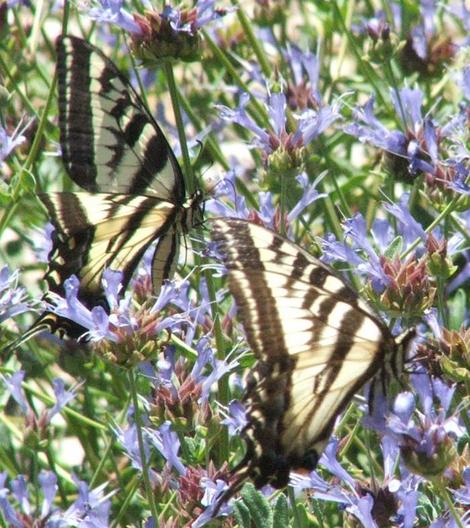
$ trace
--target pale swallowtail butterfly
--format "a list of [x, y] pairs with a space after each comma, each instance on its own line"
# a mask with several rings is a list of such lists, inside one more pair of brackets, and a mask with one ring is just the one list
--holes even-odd
[[[177, 263], [180, 240], [203, 217], [201, 192], [197, 191], [187, 200], [182, 171], [161, 129], [127, 79], [100, 49], [77, 37], [63, 36], [56, 41], [60, 138], [63, 162], [71, 179], [84, 190], [77, 192], [54, 192], [40, 195], [55, 228], [53, 247], [49, 255], [49, 267], [45, 277], [49, 291], [64, 296], [64, 281], [74, 273], [80, 281], [78, 297], [88, 308], [100, 304], [107, 307], [102, 288], [102, 276], [105, 269], [110, 268], [123, 272], [123, 287], [127, 286], [136, 267], [150, 244], [158, 239], [152, 262], [152, 282], [155, 295], [159, 292], [163, 281], [173, 275]], [[75, 338], [86, 330], [79, 325], [47, 311], [33, 326], [21, 342], [42, 330], [62, 330]]]
[[248, 379], [245, 397], [248, 421], [243, 433], [247, 448], [245, 457], [231, 473], [231, 485], [218, 500], [214, 512], [240, 489], [248, 478], [259, 488], [267, 484], [280, 489], [288, 484], [290, 469], [314, 470], [332, 432], [335, 420], [365, 383], [373, 379], [385, 388], [390, 376], [399, 377], [405, 353], [414, 331], [407, 332], [396, 338], [374, 312], [336, 272], [292, 242], [270, 230], [243, 219], [214, 219], [212, 237], [227, 269], [229, 289], [237, 304], [237, 316], [243, 325], [248, 343], [258, 361]]

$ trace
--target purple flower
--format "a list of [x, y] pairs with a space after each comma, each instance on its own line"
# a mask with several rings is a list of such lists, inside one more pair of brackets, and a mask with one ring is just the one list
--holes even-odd
[[271, 130], [266, 130], [259, 126], [249, 114], [246, 109], [250, 99], [249, 94], [243, 93], [240, 98], [240, 105], [234, 110], [224, 106], [219, 106], [220, 114], [225, 121], [233, 122], [251, 131], [254, 135], [254, 145], [262, 150], [264, 155], [267, 159], [278, 150], [281, 149], [289, 155], [293, 163], [300, 154], [298, 150], [307, 145], [340, 117], [337, 106], [323, 106], [317, 110], [305, 109], [297, 118], [297, 127], [295, 131], [287, 134], [286, 127], [287, 118], [286, 109], [286, 96], [282, 93], [268, 94], [265, 105]]
[[[217, 501], [223, 492], [227, 490], [227, 485], [225, 481], [218, 479], [214, 482], [211, 478], [206, 477], [201, 478], [201, 485], [204, 490], [204, 494], [201, 503], [205, 508], [204, 512], [191, 524], [191, 528], [199, 528], [210, 522], [213, 518], [215, 508], [217, 505]], [[231, 504], [225, 504], [224, 502], [221, 506], [216, 516], [228, 515], [231, 512], [233, 508]]]
[[122, 272], [116, 271], [108, 268], [104, 270], [102, 278], [102, 284], [109, 307], [111, 311], [118, 307], [119, 303], [119, 299], [118, 295], [122, 288], [122, 280], [123, 276]]
[[46, 226], [41, 229], [34, 229], [32, 237], [33, 241], [34, 252], [38, 261], [46, 264], [49, 260], [49, 255], [52, 249], [53, 245], [52, 236], [55, 230], [53, 223], [47, 222]]
[[348, 474], [340, 464], [337, 459], [337, 454], [339, 446], [339, 442], [337, 438], [331, 437], [319, 461], [319, 464], [325, 467], [328, 471], [341, 480], [349, 484], [353, 488], [355, 483], [353, 478]]
[[142, 31], [139, 25], [135, 22], [134, 17], [123, 8], [124, 0], [99, 0], [100, 6], [91, 8], [88, 12], [88, 16], [93, 20], [103, 23], [113, 24], [131, 33], [140, 34]]
[[[259, 212], [247, 207], [244, 197], [240, 197], [236, 191], [235, 183], [225, 185], [226, 196], [221, 191], [216, 198], [210, 199], [207, 205], [206, 210], [213, 212], [218, 216], [242, 218], [259, 223], [274, 230], [279, 231], [281, 218], [279, 207], [274, 205], [274, 194], [269, 191], [258, 193], [259, 205]], [[303, 192], [297, 203], [293, 205], [285, 220], [287, 227], [287, 236], [292, 239], [293, 235], [291, 225], [303, 212], [308, 207], [316, 200], [326, 195], [317, 191], [316, 187], [322, 175], [320, 175], [312, 184], [304, 171], [295, 178]], [[209, 241], [207, 248], [217, 260], [217, 251]], [[227, 200], [225, 196], [235, 205], [234, 209], [227, 205]], [[233, 172], [229, 177], [232, 181]]]
[[[153, 307], [145, 311], [136, 309], [132, 303], [132, 297], [130, 292], [126, 293], [124, 298], [119, 298], [119, 294], [122, 289], [122, 273], [107, 269], [103, 272], [103, 279], [102, 283], [106, 299], [110, 307], [109, 315], [100, 305], [89, 310], [78, 298], [80, 284], [78, 279], [73, 275], [64, 282], [65, 299], [53, 292], [49, 292], [49, 310], [78, 324], [84, 328], [83, 337], [95, 343], [109, 341], [115, 343], [120, 343], [128, 339], [138, 339], [140, 335], [147, 336], [156, 334], [166, 328], [175, 328], [188, 323], [189, 318], [188, 313], [195, 309], [188, 300], [188, 281], [182, 281], [179, 285], [173, 281], [167, 281], [163, 286]], [[160, 319], [158, 314], [170, 303], [187, 312]]]
[[[192, 370], [191, 375], [197, 385], [201, 385], [201, 395], [198, 401], [200, 403], [207, 403], [212, 385], [218, 381], [222, 376], [235, 369], [238, 365], [238, 360], [236, 359], [230, 362], [223, 360], [219, 360], [215, 358], [214, 352], [210, 345], [210, 340], [206, 337], [202, 337], [196, 345], [197, 358]], [[202, 374], [203, 370], [208, 364], [213, 368], [209, 374]]]
[[296, 109], [300, 108], [302, 110], [308, 106], [312, 108], [318, 108], [322, 104], [319, 88], [320, 64], [317, 56], [309, 51], [303, 51], [295, 45], [290, 45], [284, 53], [284, 55], [292, 72], [293, 82], [287, 89], [289, 104], [291, 108]]
[[344, 221], [345, 242], [338, 242], [331, 233], [322, 242], [325, 262], [343, 261], [355, 266], [360, 274], [372, 278], [372, 283], [375, 291], [379, 291], [390, 284], [390, 277], [385, 271], [382, 261], [382, 257], [387, 251], [397, 233], [405, 240], [405, 248], [419, 239], [424, 243], [427, 237], [422, 227], [412, 216], [408, 207], [409, 195], [404, 193], [397, 204], [385, 204], [383, 208], [398, 220], [397, 231], [395, 235], [389, 221], [380, 219], [374, 221], [371, 232], [373, 237], [374, 245], [369, 241], [368, 236], [370, 232], [363, 217], [360, 213], [351, 218]]
[[17, 271], [10, 273], [8, 266], [6, 265], [0, 269], [0, 324], [10, 318], [25, 312], [31, 309], [32, 303], [26, 300], [26, 292], [24, 288], [16, 286], [18, 285], [19, 272]]
[[[239, 106], [234, 110], [222, 105], [218, 106], [221, 118], [226, 121], [233, 122], [251, 131], [255, 137], [255, 145], [265, 150], [268, 154], [272, 152], [272, 150], [269, 139], [269, 134], [261, 127], [260, 127], [248, 113], [246, 109], [251, 97], [246, 93], [241, 93]], [[274, 122], [273, 128], [278, 128], [279, 124]], [[278, 97], [273, 99], [279, 104], [280, 100]], [[272, 114], [277, 114], [273, 109]]]
[[[49, 292], [48, 299], [50, 304], [48, 309], [52, 312], [60, 316], [71, 320], [86, 329], [95, 330], [97, 326], [95, 323], [92, 311], [90, 310], [77, 299], [80, 284], [78, 279], [75, 275], [71, 275], [64, 283], [64, 287], [66, 298], [63, 298], [53, 292]], [[112, 340], [111, 336], [108, 337]]]
[[72, 477], [78, 488], [79, 495], [77, 499], [67, 511], [63, 515], [65, 522], [74, 523], [79, 526], [85, 528], [107, 528], [109, 525], [109, 516], [111, 505], [109, 498], [113, 493], [104, 496], [104, 490], [108, 483], [104, 483], [91, 491], [87, 483], [78, 479], [77, 477]]
[[339, 105], [337, 104], [333, 106], [323, 106], [316, 111], [308, 109], [303, 112], [299, 118], [299, 129], [302, 135], [303, 144], [306, 145], [315, 139], [340, 118], [339, 109]]
[[239, 364], [237, 359], [233, 360], [229, 363], [224, 360], [220, 360], [216, 359], [215, 364], [211, 372], [202, 382], [202, 387], [200, 402], [207, 402], [210, 395], [210, 391], [213, 385], [226, 374], [234, 370]]
[[214, 8], [216, 0], [198, 0], [195, 4], [193, 9], [189, 11], [184, 11], [166, 4], [161, 15], [161, 16], [169, 22], [172, 29], [176, 32], [186, 32], [190, 34], [194, 34], [199, 29], [210, 22], [218, 19], [225, 15], [228, 11]]
[[250, 211], [246, 204], [245, 197], [240, 195], [236, 190], [236, 180], [238, 176], [235, 168], [232, 168], [220, 179], [214, 189], [213, 195], [206, 203], [206, 211], [214, 213], [214, 215], [228, 217], [248, 218]]
[[[397, 92], [392, 91], [391, 96], [398, 119], [405, 131], [389, 130], [373, 115], [374, 97], [370, 98], [364, 107], [354, 111], [353, 117], [354, 123], [344, 126], [345, 132], [356, 137], [362, 142], [373, 145], [394, 156], [387, 158], [391, 172], [399, 175], [403, 168], [401, 166], [405, 161], [408, 165], [407, 169], [411, 175], [421, 172], [435, 174], [439, 160], [438, 132], [436, 126], [430, 118], [423, 118], [421, 110], [423, 95], [421, 91], [416, 89], [403, 88]], [[444, 137], [449, 134], [444, 129], [440, 129], [439, 136]]]
[[23, 135], [26, 130], [31, 124], [33, 120], [30, 120], [26, 125], [21, 128], [22, 123], [19, 124], [11, 135], [8, 135], [7, 131], [0, 125], [0, 168], [2, 163], [11, 153], [11, 152], [25, 141], [26, 141], [26, 137]]
[[11, 375], [8, 379], [4, 375], [0, 375], [0, 377], [13, 398], [19, 406], [25, 415], [30, 411], [30, 408], [23, 390], [22, 385], [26, 371], [20, 370]]
[[[390, 523], [391, 519], [398, 520], [403, 520], [402, 528], [412, 528], [415, 520], [416, 507], [418, 495], [416, 491], [417, 482], [415, 478], [410, 476], [400, 479], [395, 475], [398, 450], [396, 443], [391, 439], [382, 442], [382, 447], [384, 463], [384, 475], [383, 480], [380, 484], [376, 478], [367, 481], [356, 479], [349, 475], [336, 459], [338, 448], [338, 439], [332, 438], [329, 442], [320, 460], [319, 464], [334, 476], [330, 484], [315, 471], [311, 472], [308, 477], [295, 474], [291, 475], [290, 483], [296, 491], [310, 488], [315, 499], [339, 503], [341, 507], [361, 521], [364, 526], [381, 526]], [[407, 511], [403, 510], [406, 504]]]
[[215, 0], [199, 0], [193, 8], [185, 9], [176, 8], [170, 5], [165, 5], [161, 14], [153, 9], [146, 9], [143, 14], [134, 13], [134, 21], [138, 24], [140, 32], [132, 34], [134, 53], [147, 64], [158, 62], [162, 60], [177, 59], [188, 62], [199, 60], [201, 49], [201, 36], [199, 31], [202, 26], [225, 15], [227, 10], [214, 8]]
[[171, 431], [171, 423], [167, 421], [156, 430], [146, 429], [147, 435], [149, 440], [165, 458], [170, 468], [174, 467], [180, 475], [184, 475], [186, 472], [186, 468], [179, 457], [178, 453], [180, 446], [180, 441], [177, 434], [173, 431]]
[[395, 109], [395, 111], [404, 128], [410, 131], [416, 135], [420, 132], [422, 125], [422, 116], [421, 109], [423, 101], [423, 93], [418, 89], [403, 88], [397, 92], [392, 90], [390, 93]]
[[197, 0], [195, 5], [196, 13], [196, 19], [194, 23], [196, 28], [198, 29], [202, 27], [215, 20], [219, 20], [228, 13], [234, 10], [236, 8], [231, 8], [225, 9], [215, 8], [216, 0]]
[[[453, 438], [458, 438], [464, 436], [464, 429], [459, 422], [458, 418], [455, 414], [448, 415], [455, 392], [455, 388], [450, 388], [440, 380], [430, 378], [422, 372], [412, 375], [413, 384], [418, 395], [421, 406], [417, 408], [413, 396], [409, 393], [402, 393], [396, 399], [393, 412], [386, 420], [386, 432], [391, 435], [398, 441], [403, 459], [410, 470], [417, 474], [426, 476], [437, 475], [445, 471], [455, 455], [453, 448]], [[434, 397], [440, 401], [440, 411], [435, 411]]]
[[359, 497], [346, 507], [346, 510], [356, 517], [360, 521], [364, 527], [369, 528], [375, 528], [377, 525], [374, 520], [372, 516], [372, 510], [374, 506], [374, 500], [372, 495], [364, 495], [366, 496]]
[[7, 498], [10, 493], [9, 489], [5, 487], [6, 480], [8, 475], [6, 471], [0, 474], [0, 509], [3, 515], [9, 526], [16, 528], [23, 528], [23, 524], [20, 520], [17, 514]]
[[38, 476], [38, 480], [43, 492], [44, 500], [41, 509], [41, 517], [45, 518], [50, 515], [52, 511], [54, 498], [55, 498], [58, 489], [57, 482], [57, 476], [53, 472], [49, 471], [42, 470]]
[[248, 423], [245, 406], [240, 401], [236, 400], [232, 400], [228, 405], [228, 416], [220, 422], [228, 427], [228, 432], [230, 436], [239, 435]]
[[[142, 471], [143, 469], [141, 454], [138, 441], [137, 432], [137, 425], [134, 423], [130, 423], [128, 427], [124, 430], [119, 427], [114, 427], [114, 432], [117, 439], [123, 448], [130, 460], [133, 468]], [[143, 436], [144, 451], [144, 455], [147, 461], [150, 454], [150, 449], [148, 440], [146, 435]], [[152, 478], [153, 471], [149, 474]]]
[[198, 0], [191, 11], [184, 11], [166, 4], [161, 15], [161, 16], [169, 22], [172, 29], [176, 32], [185, 32], [192, 34], [205, 25], [214, 20], [219, 19], [227, 13], [227, 10], [215, 9], [216, 0]]
[[470, 169], [467, 164], [465, 160], [463, 161], [452, 161], [448, 162], [449, 171], [453, 174], [453, 178], [448, 184], [449, 188], [455, 191], [460, 194], [470, 196], [470, 187], [468, 183], [468, 179], [470, 175]]
[[371, 144], [388, 152], [400, 155], [405, 154], [406, 139], [402, 133], [397, 131], [389, 131], [375, 116], [373, 112], [374, 104], [374, 99], [372, 96], [363, 107], [355, 110], [353, 115], [354, 123], [345, 126], [344, 129], [345, 132], [356, 137], [362, 142]]
[[296, 177], [297, 182], [299, 183], [303, 191], [303, 193], [299, 201], [293, 206], [288, 215], [288, 221], [292, 222], [298, 218], [305, 209], [318, 199], [327, 195], [324, 193], [319, 193], [316, 188], [316, 185], [319, 179], [319, 178], [311, 185], [309, 181], [307, 176], [304, 172]]
[[345, 221], [345, 242], [340, 242], [335, 240], [333, 234], [322, 241], [322, 248], [324, 252], [324, 257], [327, 262], [336, 261], [343, 261], [356, 268], [359, 273], [364, 276], [372, 279], [373, 286], [376, 291], [380, 291], [389, 285], [389, 280], [382, 267], [379, 255], [368, 240], [367, 235], [368, 232], [365, 220], [360, 213]]
[[463, 505], [470, 506], [470, 466], [465, 468], [462, 474], [463, 479], [464, 483], [461, 487], [453, 492], [454, 498], [455, 496], [456, 501]]
[[[5, 486], [7, 476], [6, 472], [0, 474], [0, 509], [8, 525], [15, 528], [23, 528], [27, 526], [41, 526], [55, 528], [70, 526], [80, 526], [86, 528], [106, 528], [108, 524], [110, 506], [109, 495], [105, 497], [102, 492], [106, 484], [90, 491], [86, 483], [74, 479], [79, 489], [79, 497], [67, 511], [63, 512], [53, 506], [58, 487], [56, 475], [51, 472], [42, 470], [37, 477], [43, 497], [42, 503], [39, 502], [36, 488], [33, 496], [34, 500], [30, 500], [27, 482], [24, 476], [20, 475], [10, 483], [10, 490]], [[17, 513], [8, 499], [10, 495], [10, 491], [19, 509]], [[38, 506], [35, 512], [33, 505]]]
[[321, 242], [323, 253], [322, 258], [326, 263], [330, 263], [338, 261], [346, 262], [353, 266], [357, 266], [363, 262], [363, 259], [352, 249], [350, 245], [343, 242], [339, 242], [334, 235], [330, 233], [331, 234], [326, 234], [325, 238], [321, 240]]
[[56, 402], [53, 407], [53, 408], [48, 411], [48, 420], [50, 421], [54, 415], [60, 413], [63, 408], [71, 401], [76, 397], [76, 392], [80, 385], [76, 386], [69, 391], [65, 390], [65, 384], [63, 380], [59, 378], [53, 379], [53, 386], [54, 394], [56, 398]]
[[399, 222], [398, 231], [403, 237], [407, 245], [413, 243], [417, 238], [424, 242], [426, 239], [426, 235], [421, 225], [415, 220], [411, 214], [408, 206], [409, 196], [406, 192], [401, 196], [398, 204], [385, 204], [384, 209], [394, 216]]

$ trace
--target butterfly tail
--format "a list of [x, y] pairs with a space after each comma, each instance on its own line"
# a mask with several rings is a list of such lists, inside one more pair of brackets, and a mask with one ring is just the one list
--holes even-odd
[[0, 359], [5, 360], [20, 347], [20, 346], [34, 337], [44, 332], [54, 333], [58, 332], [61, 337], [64, 333], [73, 338], [78, 338], [86, 332], [86, 329], [74, 322], [51, 312], [44, 312], [23, 335], [5, 347], [0, 353]]
[[2, 359], [6, 359], [24, 343], [28, 341], [32, 338], [46, 331], [53, 332], [56, 326], [56, 320], [58, 316], [52, 313], [46, 312], [41, 315], [25, 333], [17, 339], [8, 345], [2, 350], [1, 355]]

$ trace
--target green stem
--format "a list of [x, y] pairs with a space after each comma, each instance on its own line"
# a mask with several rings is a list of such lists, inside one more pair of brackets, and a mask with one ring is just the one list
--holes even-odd
[[[57, 483], [58, 490], [62, 501], [62, 505], [65, 510], [69, 505], [69, 501], [68, 501], [66, 492], [64, 488], [62, 479], [58, 478]], [[57, 474], [57, 468], [55, 463], [53, 451], [49, 445], [45, 452], [50, 468], [53, 473]]]
[[299, 528], [303, 526], [296, 504], [296, 500], [293, 488], [292, 486], [288, 486], [287, 490], [289, 499], [294, 517], [293, 521], [293, 525], [295, 528]]
[[179, 140], [182, 153], [183, 165], [183, 173], [188, 194], [192, 195], [197, 187], [192, 168], [185, 135], [185, 131], [178, 99], [178, 94], [172, 66], [170, 62], [166, 61], [164, 65], [165, 72], [171, 98], [175, 119], [176, 126], [178, 131]]
[[[455, 209], [458, 204], [459, 200], [466, 198], [463, 196], [455, 196], [444, 209], [431, 223], [425, 230], [425, 233], [429, 233], [444, 219]], [[400, 259], [404, 259], [422, 242], [422, 238], [417, 238], [408, 248], [408, 249], [401, 254]]]
[[[178, 95], [178, 99], [185, 112], [198, 132], [204, 128], [204, 124], [200, 118], [195, 114], [189, 102], [182, 92], [177, 87]], [[219, 146], [219, 145], [213, 137], [207, 135], [206, 144], [208, 149], [212, 157], [219, 163], [220, 163], [224, 170], [229, 170], [230, 166], [229, 164], [223, 155]]]
[[237, 16], [244, 31], [246, 39], [250, 43], [255, 54], [264, 76], [269, 79], [272, 73], [271, 68], [267, 60], [263, 49], [260, 43], [260, 39], [257, 38], [254, 32], [252, 24], [239, 4], [238, 0], [232, 0], [233, 5], [237, 6]]
[[[175, 81], [171, 64], [165, 62], [165, 71], [167, 75], [167, 80], [171, 96], [182, 153], [184, 170], [189, 194], [197, 188], [190, 161], [179, 102], [178, 92]], [[225, 360], [225, 341], [223, 335], [216, 298], [216, 289], [213, 282], [210, 270], [204, 268], [203, 273], [207, 286], [211, 309], [212, 318], [214, 322], [214, 333], [218, 359]], [[217, 443], [219, 451], [219, 459], [220, 463], [228, 458], [228, 431], [224, 427], [220, 433], [222, 435], [221, 440]], [[219, 400], [222, 404], [227, 404], [229, 400], [229, 394], [228, 376], [224, 375], [218, 382]], [[195, 263], [197, 267], [200, 264], [198, 255], [195, 255]], [[198, 232], [200, 240], [203, 240], [203, 233], [201, 228]]]
[[280, 180], [281, 178], [280, 203], [280, 215], [281, 219], [280, 228], [280, 233], [282, 236], [286, 236], [284, 217], [286, 210], [286, 182], [287, 178], [286, 175], [281, 175]]
[[364, 75], [369, 81], [373, 87], [379, 102], [383, 104], [385, 100], [379, 87], [376, 81], [377, 77], [376, 74], [369, 64], [364, 61], [358, 48], [355, 39], [349, 30], [346, 24], [342, 13], [338, 6], [337, 0], [333, 0], [331, 3], [335, 15], [335, 19], [339, 21], [341, 28], [347, 36], [351, 50], [355, 56], [359, 67], [362, 71]]
[[437, 489], [441, 497], [446, 504], [449, 510], [455, 521], [456, 525], [460, 528], [465, 528], [461, 518], [456, 509], [454, 505], [453, 501], [448, 492], [446, 488], [439, 479], [435, 479], [437, 480], [433, 480], [434, 487]]
[[142, 466], [142, 473], [144, 481], [144, 486], [146, 495], [152, 515], [154, 519], [155, 525], [158, 528], [158, 513], [155, 502], [152, 488], [149, 476], [149, 466], [145, 454], [144, 444], [142, 430], [143, 425], [138, 400], [136, 385], [135, 373], [133, 369], [130, 369], [128, 373], [130, 387], [130, 391], [134, 409], [134, 415], [136, 427], [139, 449]]
[[[341, 71], [345, 62], [348, 49], [348, 36], [344, 33], [341, 37], [341, 42], [338, 48], [339, 50], [335, 68], [336, 72], [332, 75], [331, 84], [325, 87], [325, 100], [330, 102], [336, 82], [341, 76]], [[353, 0], [352, 2], [348, 2], [347, 8], [347, 12], [345, 18], [347, 25], [350, 25], [352, 17], [355, 11], [354, 7], [355, 3]]]
[[133, 476], [131, 483], [130, 481], [130, 486], [125, 498], [111, 525], [111, 528], [122, 526], [120, 522], [128, 512], [128, 508], [140, 484], [140, 480], [137, 474]]
[[257, 122], [262, 124], [262, 126], [267, 126], [268, 122], [268, 116], [266, 110], [256, 97], [253, 97], [248, 86], [242, 79], [229, 60], [207, 33], [203, 29], [201, 31], [209, 47], [212, 52], [224, 67], [237, 85], [244, 91], [250, 95], [250, 102], [255, 109], [258, 115], [253, 117], [255, 118]]

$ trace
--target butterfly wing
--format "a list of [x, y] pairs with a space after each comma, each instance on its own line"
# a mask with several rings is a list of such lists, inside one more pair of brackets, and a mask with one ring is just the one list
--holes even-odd
[[[187, 232], [201, 216], [201, 196], [198, 192], [186, 202], [184, 180], [178, 163], [162, 131], [126, 78], [103, 52], [80, 38], [65, 36], [57, 40], [57, 64], [60, 138], [63, 162], [72, 180], [82, 188], [84, 192], [41, 194], [41, 198], [56, 229], [46, 277], [49, 291], [64, 296], [64, 281], [73, 273], [80, 281], [78, 297], [89, 308], [99, 304], [106, 306], [100, 280], [106, 267], [123, 271], [123, 286], [127, 285], [144, 252], [154, 240], [159, 239], [152, 262], [152, 280], [155, 296], [159, 293], [162, 283], [173, 274], [177, 263], [180, 235]], [[61, 328], [74, 337], [81, 335], [85, 329], [49, 312], [39, 319], [20, 342], [45, 329], [54, 331]]]
[[257, 357], [255, 372], [248, 384], [247, 397], [249, 423], [245, 431], [248, 447], [246, 456], [233, 476], [238, 487], [243, 479], [250, 477], [258, 488], [267, 483], [280, 488], [287, 484], [290, 469], [300, 468], [313, 469], [330, 435], [336, 417], [350, 401], [354, 393], [390, 361], [394, 361], [397, 347], [389, 331], [349, 286], [330, 268], [288, 240], [265, 228], [237, 219], [215, 219], [213, 237], [217, 244], [228, 272], [229, 288], [235, 299], [248, 342]]
[[100, 49], [77, 37], [65, 36], [57, 40], [57, 63], [59, 106], [59, 120], [63, 162], [70, 176], [79, 186], [90, 192], [119, 193], [133, 195], [146, 195], [182, 205], [185, 199], [184, 179], [177, 161], [161, 129], [147, 110], [144, 104], [127, 79]]
[[[149, 245], [158, 237], [170, 231], [174, 222], [175, 208], [169, 203], [152, 197], [115, 194], [110, 195], [101, 193], [93, 194], [84, 192], [70, 193], [49, 193], [41, 196], [56, 227], [53, 249], [50, 256], [50, 263], [46, 278], [50, 290], [62, 294], [63, 282], [74, 273], [80, 279], [79, 299], [87, 305], [105, 304], [101, 282], [104, 269], [109, 268], [119, 270], [123, 273], [123, 287], [127, 286], [134, 270]], [[173, 262], [172, 248], [164, 248], [162, 260]], [[163, 275], [158, 278], [160, 285], [163, 280]], [[177, 245], [179, 240], [175, 239], [172, 244]]]

